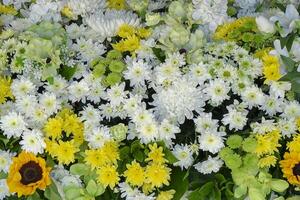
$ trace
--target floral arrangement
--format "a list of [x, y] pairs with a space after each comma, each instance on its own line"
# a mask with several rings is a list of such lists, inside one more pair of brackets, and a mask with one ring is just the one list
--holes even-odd
[[0, 8], [0, 199], [57, 200], [205, 200], [300, 200], [300, 1], [294, 0], [85, 0], [3, 0]]

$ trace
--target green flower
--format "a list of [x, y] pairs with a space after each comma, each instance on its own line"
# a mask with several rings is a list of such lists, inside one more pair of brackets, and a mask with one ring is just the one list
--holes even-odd
[[242, 146], [243, 150], [247, 152], [254, 152], [256, 148], [257, 144], [257, 141], [253, 138], [249, 137], [250, 138], [247, 138], [243, 141]]
[[234, 151], [231, 149], [227, 147], [223, 148], [219, 153], [219, 155], [221, 159], [225, 160], [233, 154], [234, 154]]
[[252, 33], [244, 33], [242, 36], [242, 40], [245, 42], [249, 42], [253, 40], [254, 36]]
[[113, 72], [121, 73], [124, 69], [125, 68], [125, 64], [123, 62], [115, 60], [114, 60], [112, 61], [111, 61], [109, 65], [109, 69]]
[[104, 79], [105, 84], [109, 86], [114, 85], [120, 82], [122, 77], [120, 73], [117, 73], [113, 72], [109, 74], [108, 75], [105, 79], [105, 81]]
[[169, 6], [169, 12], [170, 16], [171, 16], [176, 19], [181, 19], [186, 17], [186, 12], [185, 7], [186, 7], [182, 1], [173, 1]]
[[108, 52], [106, 58], [111, 61], [112, 60], [118, 60], [122, 59], [122, 53], [116, 50], [112, 50]]
[[99, 62], [99, 63], [95, 65], [93, 71], [93, 75], [96, 77], [100, 77], [105, 74], [106, 70], [106, 67], [103, 63]]
[[113, 138], [118, 141], [120, 142], [121, 141], [125, 139], [126, 139], [126, 134], [128, 130], [128, 127], [123, 124], [124, 123], [120, 123], [116, 125], [111, 127], [110, 129], [110, 133], [111, 133]]
[[229, 137], [226, 142], [229, 147], [233, 149], [236, 149], [240, 147], [242, 143], [243, 139], [241, 136], [237, 135], [233, 135]]
[[232, 154], [226, 157], [224, 161], [225, 161], [226, 166], [231, 169], [235, 169], [239, 168], [242, 164], [242, 160], [240, 156], [241, 155], [239, 155], [235, 153]]

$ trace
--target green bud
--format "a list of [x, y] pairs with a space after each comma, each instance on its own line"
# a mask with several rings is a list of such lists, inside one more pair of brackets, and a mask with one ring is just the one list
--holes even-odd
[[236, 149], [240, 147], [242, 143], [243, 139], [241, 136], [237, 135], [233, 135], [229, 137], [226, 142], [229, 147], [233, 149]]
[[253, 40], [254, 36], [252, 33], [244, 33], [242, 36], [242, 40], [245, 42], [249, 42]]
[[115, 84], [120, 82], [122, 77], [121, 78], [121, 74], [113, 72], [109, 74], [108, 75], [105, 79], [105, 84], [109, 86], [114, 85], [115, 85]]
[[115, 60], [113, 60], [109, 65], [109, 69], [113, 72], [121, 73], [124, 69], [125, 68], [125, 64], [123, 62]]
[[247, 152], [254, 152], [256, 148], [257, 144], [257, 143], [256, 139], [250, 137], [248, 138], [247, 138], [243, 141], [242, 146], [243, 150]]
[[119, 141], [119, 142], [124, 140], [125, 138], [126, 140], [126, 134], [128, 130], [128, 127], [123, 124], [124, 123], [120, 123], [116, 125], [111, 127], [110, 129], [110, 133], [111, 133], [113, 138], [117, 141]]
[[232, 7], [228, 7], [227, 12], [228, 16], [232, 16], [236, 15], [237, 11], [236, 8], [235, 8], [231, 6]]
[[108, 52], [106, 57], [108, 58], [106, 59], [113, 60], [118, 60], [122, 59], [122, 53], [116, 50], [112, 50]]

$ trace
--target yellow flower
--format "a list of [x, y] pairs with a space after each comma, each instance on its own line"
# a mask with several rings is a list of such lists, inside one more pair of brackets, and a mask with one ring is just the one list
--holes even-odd
[[293, 138], [293, 140], [287, 144], [287, 148], [288, 148], [290, 152], [296, 152], [300, 153], [300, 134], [296, 134]]
[[298, 128], [299, 133], [300, 131], [300, 116], [298, 119], [297, 117], [296, 124]]
[[267, 82], [271, 80], [274, 81], [276, 81], [280, 79], [282, 75], [281, 76], [280, 70], [280, 66], [279, 59], [275, 56], [270, 55], [266, 54], [262, 57], [263, 63], [263, 71], [264, 77], [265, 77]]
[[61, 138], [62, 134], [63, 123], [64, 123], [62, 118], [60, 117], [56, 117], [54, 118], [50, 118], [46, 123], [43, 130], [44, 130], [46, 137], [51, 137], [52, 139], [56, 139]]
[[120, 26], [118, 30], [117, 35], [123, 38], [127, 38], [134, 35], [135, 33], [135, 28], [133, 26], [126, 24], [124, 24]]
[[155, 200], [172, 200], [174, 195], [176, 191], [172, 189], [172, 190], [165, 191], [161, 191], [157, 197], [157, 199]]
[[79, 151], [79, 148], [74, 145], [74, 140], [70, 141], [65, 141], [60, 140], [57, 148], [55, 152], [54, 153], [55, 157], [56, 157], [60, 164], [66, 164], [66, 165], [70, 164], [70, 163], [75, 161], [75, 153]]
[[170, 175], [171, 169], [166, 166], [162, 164], [154, 163], [150, 163], [152, 164], [147, 165], [145, 173], [146, 173], [146, 182], [151, 184], [152, 188], [157, 187], [161, 187], [164, 185], [169, 185]]
[[86, 150], [85, 153], [86, 157], [85, 158], [85, 162], [89, 165], [90, 165], [92, 169], [98, 168], [102, 166], [107, 164], [111, 164], [108, 160], [107, 162], [106, 156], [102, 150], [100, 149], [93, 149], [89, 150]]
[[289, 152], [291, 153], [286, 152], [284, 155], [284, 160], [282, 160], [280, 161], [280, 165], [282, 169], [283, 175], [288, 181], [290, 183], [297, 186], [300, 186], [300, 154], [297, 152]]
[[149, 29], [143, 28], [139, 28], [137, 32], [138, 36], [141, 38], [147, 38], [151, 35], [151, 31]]
[[110, 162], [115, 164], [120, 157], [119, 154], [118, 143], [112, 140], [110, 141], [105, 142], [105, 143], [101, 149], [102, 150], [104, 155], [106, 155], [107, 162]]
[[10, 88], [12, 82], [10, 77], [1, 77], [0, 75], [0, 104], [4, 104], [2, 103], [6, 102], [7, 98], [13, 98], [13, 96], [12, 92]]
[[162, 147], [158, 147], [157, 144], [157, 143], [152, 144], [154, 145], [149, 145], [150, 152], [148, 154], [148, 158], [144, 160], [147, 161], [152, 161], [156, 163], [162, 163], [162, 164], [166, 162], [166, 159], [164, 157], [165, 154], [163, 153], [163, 149]]
[[277, 165], [276, 164], [277, 158], [273, 155], [269, 155], [265, 156], [259, 159], [258, 166], [261, 168], [273, 166]]
[[58, 145], [56, 141], [48, 140], [50, 139], [45, 139], [46, 147], [46, 151], [53, 157], [55, 157], [58, 147]]
[[74, 19], [75, 17], [73, 13], [71, 8], [67, 6], [64, 6], [62, 10], [61, 11], [62, 15], [63, 15], [70, 19]]
[[122, 52], [127, 52], [125, 51], [133, 52], [138, 49], [140, 48], [140, 40], [137, 36], [133, 35], [134, 36], [129, 36], [128, 38], [124, 39], [117, 43], [112, 45], [114, 49], [115, 49]]
[[106, 165], [97, 170], [98, 178], [99, 183], [100, 183], [106, 187], [108, 186], [112, 189], [114, 188], [117, 183], [118, 185], [119, 179], [120, 181], [119, 175], [117, 171], [117, 169], [115, 165]]
[[83, 132], [83, 125], [79, 118], [74, 114], [69, 114], [71, 115], [66, 115], [64, 119], [63, 129], [66, 133], [68, 137], [71, 134], [75, 135], [80, 134]]
[[255, 52], [254, 57], [261, 59], [272, 50], [274, 49], [271, 47], [266, 47], [268, 48], [261, 49]]
[[125, 9], [126, 3], [125, 5], [126, 1], [124, 0], [107, 0], [108, 6], [108, 8], [113, 9], [120, 10]]
[[127, 169], [124, 173], [124, 175], [126, 178], [126, 182], [130, 183], [133, 186], [142, 186], [145, 180], [145, 174], [144, 169], [140, 166], [139, 162], [138, 164], [135, 160], [130, 164], [126, 164]]
[[278, 130], [274, 130], [274, 131], [264, 134], [256, 134], [257, 145], [255, 151], [255, 153], [259, 156], [261, 156], [267, 154], [273, 154], [274, 152], [278, 152], [278, 147], [282, 146], [279, 143], [280, 136], [280, 132]]
[[0, 4], [0, 14], [16, 15], [18, 14], [18, 12], [14, 7], [10, 6], [5, 6], [7, 5]]
[[51, 184], [49, 173], [52, 168], [46, 167], [46, 163], [44, 159], [35, 156], [31, 153], [21, 152], [17, 157], [13, 158], [13, 162], [10, 169], [7, 180], [7, 184], [11, 193], [16, 192], [18, 195], [18, 197], [30, 195], [34, 193], [38, 189], [44, 190], [47, 186]]

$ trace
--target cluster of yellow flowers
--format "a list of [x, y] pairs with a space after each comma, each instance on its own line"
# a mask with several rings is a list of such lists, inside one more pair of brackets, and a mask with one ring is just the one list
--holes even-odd
[[79, 151], [79, 147], [83, 142], [83, 124], [77, 116], [71, 110], [67, 109], [63, 109], [53, 118], [49, 118], [45, 125], [43, 130], [47, 139], [46, 140], [46, 151], [53, 157], [57, 159], [60, 164], [69, 164], [75, 160], [75, 153]]
[[279, 144], [280, 137], [281, 139], [281, 134], [279, 130], [274, 130], [265, 134], [256, 134], [255, 139], [256, 137], [257, 143], [257, 145], [254, 153], [260, 158], [258, 165], [262, 168], [265, 167], [275, 166], [277, 159], [274, 155], [275, 152], [278, 152], [278, 148], [282, 145]]
[[0, 104], [2, 104], [6, 102], [7, 98], [13, 98], [13, 95], [11, 89], [10, 90], [11, 82], [12, 82], [10, 77], [1, 77], [0, 75]]
[[118, 36], [122, 38], [122, 40], [115, 44], [113, 44], [113, 48], [121, 52], [129, 52], [133, 53], [136, 50], [140, 48], [140, 41], [141, 39], [149, 37], [151, 33], [149, 29], [141, 28], [136, 28], [132, 26], [127, 24], [123, 24], [119, 29], [117, 33]]
[[284, 154], [284, 159], [280, 161], [280, 165], [282, 169], [283, 175], [289, 182], [289, 183], [297, 186], [300, 187], [300, 134], [296, 134], [293, 138], [293, 140], [287, 144], [287, 148], [290, 150]]
[[3, 14], [16, 15], [18, 14], [17, 10], [12, 6], [7, 6], [0, 3], [0, 14]]

